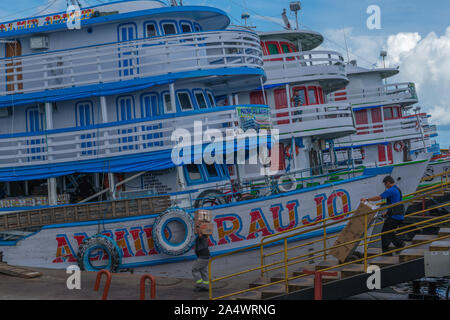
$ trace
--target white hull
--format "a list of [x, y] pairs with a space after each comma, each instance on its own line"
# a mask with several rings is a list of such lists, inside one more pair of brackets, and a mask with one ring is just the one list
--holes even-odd
[[[383, 170], [369, 176], [364, 176], [308, 189], [294, 191], [270, 197], [219, 206], [211, 208], [215, 230], [210, 238], [210, 252], [215, 255], [258, 244], [264, 236], [310, 223], [321, 217], [332, 217], [355, 209], [361, 198], [380, 194], [384, 189], [382, 180], [388, 173], [385, 166]], [[112, 237], [122, 251], [121, 268], [135, 268], [194, 259], [195, 255], [192, 249], [180, 256], [171, 256], [157, 252], [152, 239], [152, 227], [157, 215], [151, 215], [128, 218], [45, 226], [39, 231], [15, 243], [0, 242], [0, 251], [3, 251], [5, 261], [12, 265], [49, 268], [64, 268], [75, 263], [79, 244], [86, 238], [101, 232]], [[428, 162], [424, 161], [393, 167], [391, 175], [395, 178], [402, 177], [398, 184], [405, 194], [415, 191]], [[320, 236], [322, 232], [314, 231], [304, 235], [297, 240]], [[327, 229], [327, 233], [336, 232], [342, 229], [343, 223]], [[230, 260], [220, 267], [225, 267]]]

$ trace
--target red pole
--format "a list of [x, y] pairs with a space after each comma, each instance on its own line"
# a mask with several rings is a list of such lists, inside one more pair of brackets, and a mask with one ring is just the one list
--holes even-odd
[[106, 282], [103, 293], [102, 298], [102, 300], [106, 300], [109, 290], [111, 282], [111, 274], [109, 271], [105, 270], [102, 270], [97, 273], [97, 275], [96, 280], [94, 288], [94, 291], [98, 291], [101, 279], [103, 274], [107, 275], [106, 276]]
[[156, 295], [156, 280], [152, 275], [146, 274], [147, 275], [143, 275], [140, 280], [140, 300], [145, 300], [145, 283], [147, 279], [150, 279], [151, 287], [150, 295], [150, 299], [155, 299]]
[[339, 274], [336, 272], [332, 272], [312, 271], [304, 269], [302, 273], [314, 275], [314, 300], [322, 300], [323, 295], [322, 294], [322, 277], [323, 275], [328, 276], [336, 276]]

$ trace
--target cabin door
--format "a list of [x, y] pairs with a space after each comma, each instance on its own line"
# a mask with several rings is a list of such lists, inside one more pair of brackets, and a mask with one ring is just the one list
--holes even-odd
[[[137, 64], [138, 63], [137, 56], [136, 44], [130, 43], [119, 43], [119, 77], [128, 77], [136, 75], [138, 73]], [[136, 39], [137, 35], [136, 24], [127, 24], [119, 26], [118, 31], [118, 42], [128, 42]]]
[[[34, 133], [43, 131], [43, 114], [40, 112], [38, 107], [33, 107], [26, 110], [26, 116], [27, 132]], [[45, 150], [40, 146], [44, 144], [44, 139], [32, 139], [27, 141], [27, 145], [29, 145], [28, 154], [33, 155], [29, 159], [29, 161], [38, 160], [45, 160], [45, 158], [39, 154]]]
[[[89, 101], [85, 102], [80, 102], [77, 106], [77, 113], [78, 117], [77, 122], [78, 126], [83, 128], [89, 126], [94, 125], [94, 116], [92, 103]], [[95, 134], [84, 134], [80, 135], [80, 139], [87, 142], [81, 142], [81, 147], [83, 150], [81, 155], [90, 155], [95, 154], [95, 150], [92, 150], [92, 147], [95, 146], [95, 142], [91, 141], [95, 138]]]
[[[7, 91], [12, 91], [17, 93], [23, 89], [23, 83], [19, 81], [23, 80], [21, 62], [16, 59], [11, 59], [11, 61], [7, 61], [6, 67], [7, 67], [6, 71], [7, 75], [6, 77], [7, 85]], [[6, 43], [6, 58], [18, 57], [22, 55], [22, 50], [20, 41], [16, 40], [16, 41], [10, 43]]]
[[[135, 107], [133, 97], [129, 96], [125, 96], [118, 99], [118, 109], [117, 111], [118, 121], [129, 121], [135, 119]], [[127, 136], [120, 139], [119, 141], [122, 147], [118, 149], [121, 151], [133, 150], [135, 147], [132, 142], [137, 140], [135, 136]], [[132, 128], [127, 129], [119, 130], [119, 135], [126, 135], [134, 133], [136, 130]]]
[[[278, 89], [274, 90], [275, 106], [276, 110], [282, 109], [286, 109], [287, 107], [287, 100], [286, 89], [282, 88], [284, 89]], [[286, 112], [287, 113], [282, 112], [284, 113], [277, 113], [276, 117], [288, 117], [290, 113]], [[289, 119], [285, 119], [287, 120], [278, 121], [277, 124], [289, 124]]]

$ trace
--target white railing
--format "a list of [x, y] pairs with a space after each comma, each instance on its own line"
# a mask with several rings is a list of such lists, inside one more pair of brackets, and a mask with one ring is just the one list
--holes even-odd
[[8, 137], [0, 136], [0, 167], [22, 166], [95, 159], [134, 154], [145, 153], [172, 148], [175, 142], [171, 142], [171, 133], [178, 128], [183, 128], [194, 134], [194, 121], [201, 121], [203, 129], [218, 129], [224, 133], [226, 129], [235, 128], [238, 118], [235, 107], [226, 107], [221, 110], [196, 114], [156, 120], [143, 119], [132, 121], [97, 125], [92, 128], [81, 130], [77, 128], [62, 129], [43, 132], [34, 135], [29, 133], [18, 134]]
[[309, 51], [272, 55], [264, 57], [264, 68], [268, 77], [268, 82], [280, 79], [302, 79], [306, 80], [316, 78], [325, 79], [328, 77], [338, 77], [347, 79], [347, 77], [344, 65], [344, 60], [341, 54], [333, 51], [318, 51]]
[[281, 134], [290, 133], [304, 133], [302, 135], [313, 135], [328, 134], [331, 132], [348, 132], [349, 128], [354, 131], [354, 127], [351, 108], [348, 103], [331, 103], [333, 104], [311, 105], [271, 110], [271, 114], [272, 128], [279, 130]]
[[262, 68], [263, 63], [262, 52], [258, 36], [252, 32], [228, 30], [166, 36], [71, 49], [0, 59], [0, 94], [9, 94], [37, 92], [47, 90], [128, 80], [161, 75], [172, 73], [222, 68], [247, 67]]
[[346, 90], [346, 89], [334, 92], [328, 95], [328, 101], [341, 101], [345, 100], [350, 102], [354, 105], [377, 103], [389, 103], [416, 102], [418, 100], [414, 83], [397, 83], [395, 84], [391, 84], [375, 87], [371, 87], [355, 90]]

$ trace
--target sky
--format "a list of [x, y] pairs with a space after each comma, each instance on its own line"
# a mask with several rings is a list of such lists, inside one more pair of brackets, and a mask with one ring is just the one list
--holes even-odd
[[[438, 125], [439, 131], [438, 142], [446, 149], [450, 144], [450, 0], [430, 0], [426, 1], [410, 0], [301, 0], [302, 8], [298, 16], [301, 29], [307, 29], [319, 32], [326, 38], [320, 49], [330, 49], [338, 51], [351, 60], [357, 60], [358, 64], [365, 67], [381, 66], [382, 62], [379, 56], [380, 50], [387, 50], [386, 62], [387, 66], [400, 67], [400, 74], [388, 79], [388, 83], [403, 82], [415, 82], [422, 110], [432, 115], [432, 122]], [[295, 16], [289, 10], [290, 0], [183, 0], [183, 5], [206, 5], [220, 8], [229, 14], [233, 24], [242, 24], [241, 15], [244, 11], [250, 14], [249, 24], [255, 26], [257, 31], [274, 31], [282, 29], [281, 11], [286, 7], [291, 24], [295, 26]], [[15, 0], [13, 1], [0, 1], [0, 20], [4, 21], [29, 16], [37, 13], [42, 14], [66, 9], [66, 0]], [[368, 29], [367, 22], [373, 12], [367, 13], [367, 8], [374, 4], [380, 8], [380, 29]], [[113, 1], [103, 0], [79, 0], [83, 7]]]

